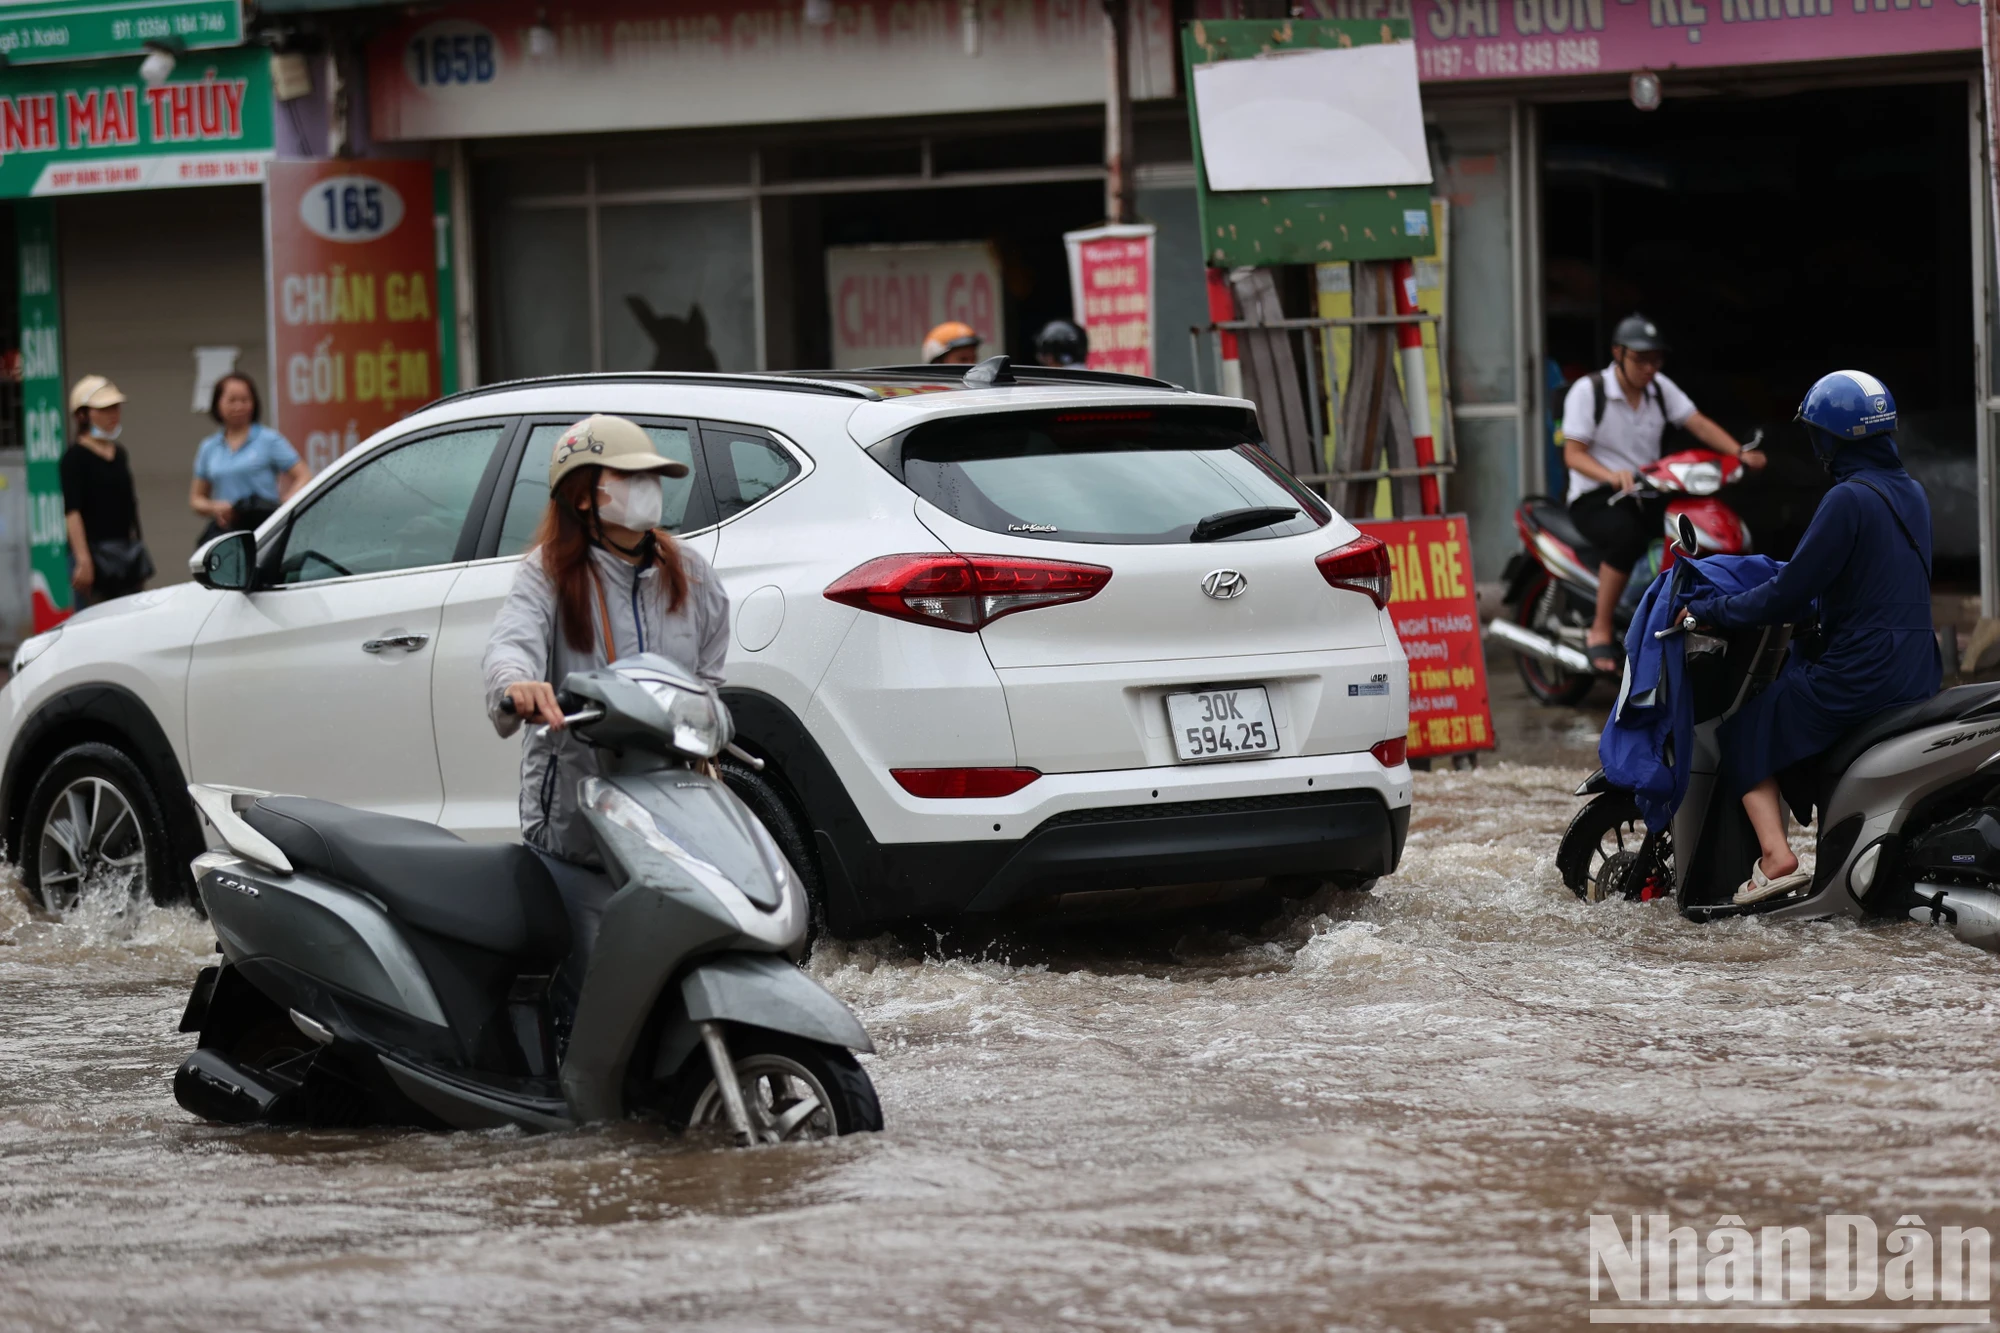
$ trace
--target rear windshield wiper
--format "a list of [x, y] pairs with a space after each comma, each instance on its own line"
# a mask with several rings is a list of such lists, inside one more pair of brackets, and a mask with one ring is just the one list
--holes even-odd
[[1212, 541], [1278, 523], [1296, 517], [1300, 512], [1296, 507], [1274, 506], [1260, 506], [1221, 511], [1203, 518], [1194, 526], [1189, 539], [1191, 543]]

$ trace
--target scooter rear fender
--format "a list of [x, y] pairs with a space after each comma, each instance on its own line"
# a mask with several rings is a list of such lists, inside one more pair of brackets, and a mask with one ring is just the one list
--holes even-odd
[[[1832, 830], [1858, 814], [1863, 824], [1841, 863], [1806, 903], [1773, 915], [1824, 915], [1830, 910], [1858, 911], [1862, 905], [1849, 888], [1849, 875], [1862, 854], [1882, 837], [1900, 834], [1912, 810], [1927, 797], [1984, 771], [2000, 782], [2000, 719], [1983, 718], [1942, 723], [1885, 739], [1859, 756], [1837, 783], [1820, 820], [1821, 830]], [[1817, 912], [1808, 913], [1803, 909], [1818, 904]]]
[[197, 891], [229, 963], [268, 957], [425, 1024], [448, 1028], [445, 1014], [419, 961], [388, 914], [362, 894], [308, 874], [280, 874], [227, 853], [209, 852], [193, 860]]

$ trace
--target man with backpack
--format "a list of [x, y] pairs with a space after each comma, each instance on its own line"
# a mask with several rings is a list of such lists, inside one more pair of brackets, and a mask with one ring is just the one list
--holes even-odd
[[1636, 563], [1663, 529], [1663, 502], [1634, 496], [1612, 502], [1633, 487], [1636, 471], [1661, 457], [1661, 441], [1668, 424], [1679, 426], [1715, 452], [1740, 457], [1748, 467], [1762, 467], [1763, 454], [1744, 451], [1735, 439], [1696, 408], [1689, 396], [1661, 372], [1668, 346], [1655, 323], [1636, 312], [1620, 322], [1614, 332], [1611, 364], [1599, 372], [1578, 378], [1567, 393], [1563, 415], [1564, 461], [1570, 472], [1568, 500], [1574, 524], [1600, 555], [1595, 615], [1586, 645], [1594, 670], [1615, 675], [1621, 666], [1614, 613]]

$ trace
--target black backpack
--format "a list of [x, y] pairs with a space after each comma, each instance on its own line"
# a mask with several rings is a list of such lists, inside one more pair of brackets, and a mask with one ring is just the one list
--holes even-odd
[[[1593, 428], [1600, 426], [1607, 406], [1607, 395], [1601, 371], [1591, 374], [1593, 398]], [[1664, 419], [1665, 415], [1663, 396], [1656, 376], [1648, 385], [1642, 396], [1642, 403], [1650, 401], [1660, 408]]]

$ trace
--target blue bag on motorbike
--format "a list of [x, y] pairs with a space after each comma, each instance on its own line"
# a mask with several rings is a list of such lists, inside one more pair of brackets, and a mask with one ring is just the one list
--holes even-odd
[[1647, 589], [1627, 634], [1625, 669], [1618, 700], [1600, 737], [1599, 756], [1609, 783], [1630, 789], [1650, 831], [1658, 832], [1667, 826], [1688, 791], [1687, 757], [1692, 743], [1693, 697], [1685, 685], [1685, 638], [1679, 635], [1660, 637], [1677, 609], [1696, 597], [1734, 594], [1772, 579], [1784, 565], [1766, 556], [1718, 555], [1698, 561], [1684, 558], [1675, 563], [1673, 577], [1657, 580]]

